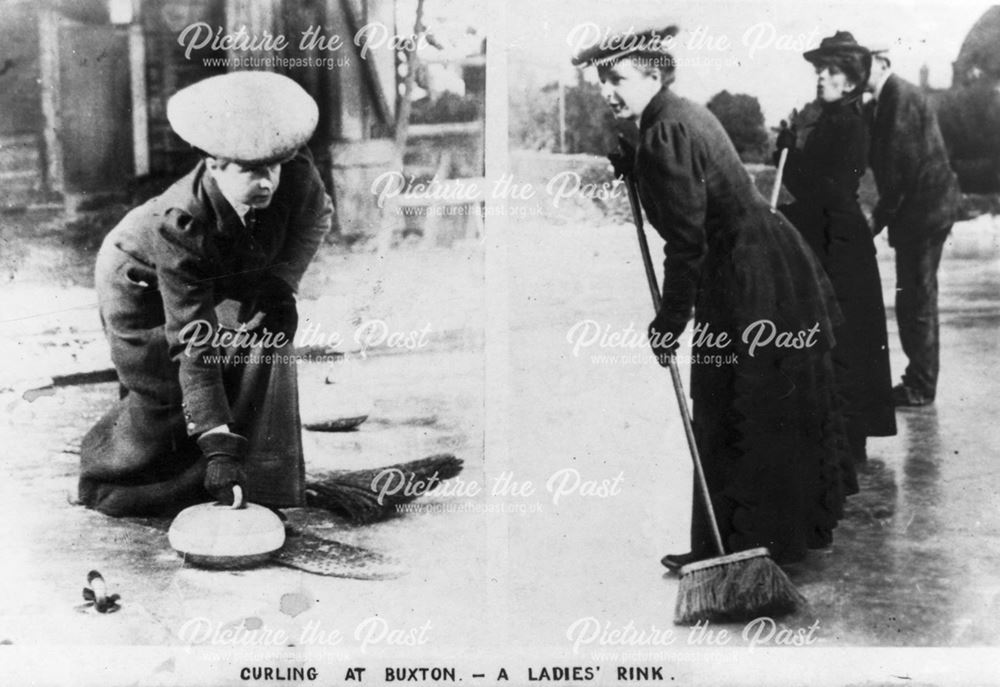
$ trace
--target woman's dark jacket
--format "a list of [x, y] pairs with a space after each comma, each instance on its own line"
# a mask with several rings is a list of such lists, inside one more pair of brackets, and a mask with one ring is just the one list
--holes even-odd
[[896, 433], [895, 413], [891, 395], [891, 381], [885, 310], [873, 236], [858, 200], [859, 183], [866, 167], [867, 140], [865, 126], [858, 100], [845, 98], [833, 103], [824, 103], [820, 116], [801, 150], [790, 149], [784, 173], [784, 182], [796, 201], [780, 208], [799, 230], [822, 264], [833, 285], [845, 323], [835, 331], [838, 344], [833, 355], [847, 405], [845, 412], [858, 435], [865, 436], [888, 436]]
[[[793, 227], [760, 196], [721, 124], [707, 109], [663, 89], [642, 112], [635, 168], [641, 202], [652, 224], [665, 242], [663, 297], [657, 328], [676, 334], [684, 330], [693, 310], [696, 323], [716, 334], [727, 332], [734, 342], [722, 353], [735, 355], [724, 364], [692, 362], [691, 387], [695, 433], [726, 548], [731, 551], [766, 545], [778, 560], [797, 560], [810, 547], [828, 545], [846, 494], [856, 488], [853, 468], [844, 451], [844, 425], [837, 411], [829, 351], [834, 342], [833, 325], [840, 317], [830, 283], [814, 255]], [[751, 353], [742, 335], [762, 320], [782, 332], [801, 332], [818, 327], [811, 346], [796, 348], [765, 345]], [[713, 555], [702, 506], [696, 497], [692, 520], [692, 547], [697, 553]], [[686, 460], [684, 447], [678, 447], [677, 460]], [[717, 348], [693, 353], [718, 354]]]

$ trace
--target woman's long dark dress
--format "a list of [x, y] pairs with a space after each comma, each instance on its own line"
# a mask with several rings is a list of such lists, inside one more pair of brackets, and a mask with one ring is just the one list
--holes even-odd
[[[724, 357], [734, 353], [735, 361], [692, 363], [690, 388], [695, 434], [726, 549], [730, 552], [766, 545], [779, 563], [801, 559], [808, 549], [829, 545], [847, 493], [856, 491], [856, 481], [836, 403], [830, 351], [833, 323], [840, 318], [830, 284], [817, 260], [795, 229], [761, 197], [719, 122], [708, 110], [663, 89], [642, 113], [635, 169], [640, 197], [651, 223], [666, 241], [663, 299], [658, 320], [670, 334], [683, 331], [694, 307], [696, 324], [715, 335], [725, 332], [734, 340], [725, 350], [700, 348], [695, 353]], [[760, 347], [751, 355], [741, 333], [763, 319], [785, 333], [819, 327], [813, 345], [805, 348]], [[692, 518], [692, 551], [703, 558], [716, 555], [702, 504], [696, 494]], [[677, 460], [689, 460], [685, 445], [674, 447]]]
[[785, 169], [784, 182], [796, 201], [780, 208], [797, 228], [820, 260], [833, 285], [845, 322], [835, 329], [836, 345], [833, 355], [851, 445], [856, 461], [865, 460], [865, 438], [869, 436], [890, 436], [896, 433], [885, 311], [873, 237], [858, 201], [859, 183], [866, 166], [867, 140], [858, 98], [845, 98], [833, 103], [824, 103], [822, 112], [801, 150], [790, 149]]

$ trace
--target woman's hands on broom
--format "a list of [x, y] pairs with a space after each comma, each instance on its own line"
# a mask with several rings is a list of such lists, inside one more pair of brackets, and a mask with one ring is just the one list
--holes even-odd
[[662, 309], [649, 325], [648, 330], [648, 338], [652, 351], [658, 362], [662, 367], [669, 367], [671, 357], [675, 356], [679, 343], [679, 336], [672, 323], [668, 321]]

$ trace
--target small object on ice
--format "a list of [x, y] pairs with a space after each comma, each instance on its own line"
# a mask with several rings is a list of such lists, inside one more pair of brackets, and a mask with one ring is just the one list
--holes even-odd
[[39, 398], [45, 396], [51, 396], [55, 395], [56, 391], [54, 387], [48, 386], [43, 388], [31, 389], [23, 391], [22, 398], [29, 403], [33, 402]]
[[285, 614], [293, 618], [302, 613], [308, 610], [313, 606], [313, 602], [307, 595], [296, 592], [283, 594], [280, 600], [280, 611]]
[[103, 577], [97, 570], [92, 570], [88, 573], [87, 580], [88, 586], [83, 588], [83, 599], [88, 602], [85, 606], [93, 605], [96, 610], [100, 613], [112, 613], [120, 610], [120, 606], [119, 601], [121, 597], [117, 594], [107, 595], [107, 586]]
[[312, 422], [304, 424], [304, 428], [311, 431], [332, 432], [341, 432], [353, 430], [359, 426], [367, 420], [368, 415], [360, 416], [336, 418], [335, 419]]

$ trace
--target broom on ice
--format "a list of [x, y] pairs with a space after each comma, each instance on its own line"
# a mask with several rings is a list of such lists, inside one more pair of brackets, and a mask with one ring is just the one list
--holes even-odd
[[[675, 356], [670, 355], [668, 364], [688, 444], [695, 469], [695, 478], [707, 515], [718, 556], [686, 565], [681, 568], [674, 622], [678, 624], [694, 624], [700, 621], [733, 622], [749, 620], [764, 615], [776, 617], [794, 612], [807, 602], [784, 572], [771, 558], [767, 548], [761, 547], [727, 554], [718, 526], [703, 467], [697, 447], [681, 379]], [[635, 181], [629, 173], [624, 178], [655, 313], [659, 311], [661, 298], [645, 233]]]
[[[451, 454], [437, 454], [417, 460], [365, 470], [347, 471], [336, 471], [312, 478], [306, 484], [306, 502], [309, 506], [322, 508], [343, 515], [355, 524], [365, 524], [379, 521], [399, 514], [398, 506], [412, 501], [436, 487], [440, 482], [458, 475], [463, 470], [463, 461]], [[396, 485], [406, 484], [414, 488], [394, 489], [387, 493], [380, 490], [379, 481], [385, 484], [385, 475], [392, 473]]]

